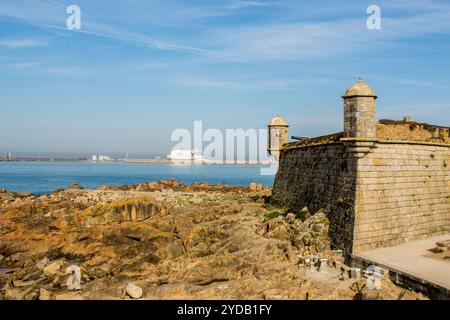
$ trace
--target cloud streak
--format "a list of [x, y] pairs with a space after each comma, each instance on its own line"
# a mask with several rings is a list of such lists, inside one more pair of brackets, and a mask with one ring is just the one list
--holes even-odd
[[7, 63], [0, 65], [0, 69], [11, 70], [15, 72], [26, 72], [34, 74], [43, 74], [57, 76], [84, 76], [92, 74], [92, 71], [80, 66], [68, 65], [70, 66], [61, 65], [57, 65], [44, 61], [24, 61], [18, 62]]
[[392, 47], [397, 45], [398, 40], [414, 38], [430, 34], [440, 35], [450, 35], [450, 6], [445, 10], [441, 10], [409, 16], [382, 19], [382, 30], [371, 31], [366, 28], [366, 16], [362, 15], [358, 18], [337, 20], [324, 22], [289, 23], [270, 24], [232, 27], [213, 30], [205, 39], [205, 43], [209, 43], [223, 52], [224, 56], [239, 57], [243, 60], [293, 60], [314, 59], [343, 54], [364, 52]]
[[28, 61], [26, 62], [20, 62], [3, 64], [2, 67], [10, 69], [28, 69], [37, 67], [41, 65], [41, 63], [40, 62]]
[[[433, 1], [400, 1], [408, 14], [391, 17], [383, 9], [400, 10], [401, 6], [381, 1], [382, 15], [382, 30], [370, 31], [366, 28], [367, 14], [363, 9], [358, 16], [342, 18], [333, 17], [325, 22], [319, 17], [314, 20], [296, 18], [287, 22], [276, 20], [260, 21], [248, 24], [244, 22], [209, 26], [198, 29], [193, 25], [189, 28], [184, 27], [189, 21], [194, 22], [206, 16], [216, 16], [232, 12], [242, 8], [262, 8], [277, 5], [278, 9], [291, 13], [295, 3], [297, 8], [308, 3], [295, 1], [282, 2], [255, 0], [235, 0], [225, 4], [217, 2], [210, 5], [203, 3], [187, 7], [183, 2], [171, 1], [166, 2], [152, 1], [148, 15], [155, 19], [148, 23], [164, 26], [163, 18], [157, 13], [164, 8], [172, 13], [165, 19], [170, 20], [177, 16], [179, 24], [176, 37], [168, 41], [155, 31], [156, 36], [149, 36], [140, 32], [127, 31], [126, 25], [119, 28], [111, 21], [117, 21], [118, 17], [113, 16], [112, 20], [106, 16], [102, 16], [98, 6], [82, 2], [83, 29], [77, 32], [87, 35], [110, 39], [163, 51], [175, 51], [194, 54], [227, 61], [282, 60], [293, 60], [316, 59], [331, 56], [364, 52], [396, 46], [396, 41], [431, 34], [450, 34], [450, 6], [444, 3], [437, 3]], [[18, 1], [16, 5], [8, 4], [0, 4], [0, 15], [55, 30], [68, 32], [65, 28], [65, 7], [56, 1], [26, 1]], [[139, 2], [132, 2], [132, 6], [120, 17], [125, 20], [134, 21], [134, 17], [140, 21], [143, 19], [143, 9]], [[338, 7], [338, 12], [352, 6], [343, 4]], [[117, 3], [111, 7], [124, 9]], [[19, 47], [21, 42], [9, 44]], [[23, 46], [34, 44], [23, 42]], [[88, 10], [90, 14], [86, 15], [84, 10]], [[192, 30], [192, 34], [187, 34], [188, 30]], [[414, 12], [415, 8], [420, 11]]]
[[170, 82], [175, 85], [190, 87], [209, 88], [221, 89], [244, 90], [254, 91], [267, 90], [275, 91], [284, 90], [300, 90], [310, 86], [315, 85], [331, 83], [331, 80], [322, 78], [310, 78], [306, 80], [290, 79], [257, 79], [253, 78], [243, 79], [231, 79], [233, 80], [196, 76], [179, 76], [170, 78]]
[[231, 4], [227, 8], [234, 9], [238, 9], [252, 7], [266, 7], [274, 5], [278, 3], [279, 2], [267, 1], [259, 1], [241, 0], [233, 0]]
[[[69, 32], [76, 32], [87, 35], [116, 40], [133, 44], [144, 45], [154, 49], [187, 52], [217, 56], [223, 55], [222, 52], [189, 45], [185, 45], [177, 43], [161, 40], [154, 37], [150, 37], [139, 33], [126, 31], [115, 27], [106, 23], [94, 22], [83, 18], [82, 29], [70, 31], [65, 27], [65, 20], [67, 16], [63, 5], [54, 1], [35, 2], [25, 1], [18, 1], [17, 5], [7, 4], [0, 4], [0, 17], [5, 17], [19, 20], [24, 23], [53, 30]], [[26, 40], [15, 40], [0, 42], [0, 46], [20, 47], [37, 46], [43, 46], [45, 42], [34, 39], [34, 41], [25, 39]]]
[[48, 45], [48, 42], [44, 40], [40, 39], [28, 38], [22, 38], [18, 39], [0, 39], [0, 47], [15, 48], [22, 48], [39, 47], [43, 47]]
[[[53, 25], [44, 25], [43, 27], [54, 29], [62, 31], [73, 32], [92, 36], [116, 40], [135, 44], [144, 45], [155, 49], [164, 50], [170, 50], [199, 53], [213, 55], [223, 55], [222, 52], [189, 46], [180, 45], [163, 41], [135, 33], [121, 31], [106, 25], [102, 25], [96, 24], [96, 27], [70, 31], [65, 28]], [[105, 32], [101, 32], [105, 29], [109, 30]]]

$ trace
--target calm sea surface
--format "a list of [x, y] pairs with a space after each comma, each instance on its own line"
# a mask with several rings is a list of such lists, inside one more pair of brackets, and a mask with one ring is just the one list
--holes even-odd
[[259, 174], [261, 166], [245, 165], [183, 165], [161, 164], [136, 164], [115, 162], [109, 163], [75, 162], [0, 162], [0, 189], [6, 189], [12, 191], [26, 191], [38, 194], [49, 193], [58, 188], [64, 188], [73, 183], [77, 183], [88, 189], [95, 188], [101, 185], [119, 185], [132, 184], [174, 178], [187, 184], [195, 182], [207, 182], [211, 184], [222, 184], [246, 186], [251, 182], [256, 182], [269, 186], [273, 185], [274, 176], [264, 176]]

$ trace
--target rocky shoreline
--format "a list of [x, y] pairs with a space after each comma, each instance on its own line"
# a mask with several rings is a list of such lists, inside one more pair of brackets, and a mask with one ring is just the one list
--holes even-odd
[[297, 213], [268, 205], [272, 189], [253, 183], [246, 187], [211, 185], [204, 183], [189, 185], [173, 180], [167, 180], [120, 187], [106, 186], [93, 190], [84, 190], [78, 185], [46, 195], [37, 196], [27, 193], [15, 193], [0, 189], [0, 265], [8, 267], [0, 270], [0, 299], [193, 299], [427, 299], [421, 295], [396, 286], [385, 276], [379, 289], [367, 289], [367, 275], [345, 265], [341, 252], [331, 249], [328, 237], [328, 220], [323, 212], [310, 213], [306, 208]]

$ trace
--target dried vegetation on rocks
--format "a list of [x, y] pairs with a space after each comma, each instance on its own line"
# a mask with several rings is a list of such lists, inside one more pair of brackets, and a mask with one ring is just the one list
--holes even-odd
[[[120, 187], [103, 186], [97, 190], [84, 190], [76, 186], [47, 195], [38, 196], [0, 191], [0, 267], [0, 299], [242, 299], [351, 299], [367, 296], [360, 285], [355, 285], [357, 280], [342, 276], [343, 261], [339, 253], [331, 250], [328, 236], [328, 222], [323, 212], [309, 213], [306, 209], [294, 214], [267, 207], [266, 201], [272, 190], [256, 184], [244, 187], [198, 184], [188, 186], [174, 180]], [[404, 291], [384, 279], [389, 288], [389, 296], [383, 288], [377, 294], [377, 298], [421, 298], [418, 294]], [[75, 286], [78, 275], [80, 279], [80, 287]]]

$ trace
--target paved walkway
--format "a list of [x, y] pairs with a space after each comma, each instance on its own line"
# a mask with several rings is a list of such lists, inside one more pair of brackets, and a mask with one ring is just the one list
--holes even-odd
[[450, 234], [442, 236], [435, 237], [424, 240], [414, 241], [391, 247], [375, 249], [375, 250], [354, 254], [354, 256], [369, 260], [376, 264], [383, 265], [391, 269], [391, 268], [427, 281], [436, 284], [445, 288], [450, 289], [450, 261], [438, 260], [424, 256], [431, 253], [428, 250], [436, 247], [435, 243], [439, 241], [450, 239]]

